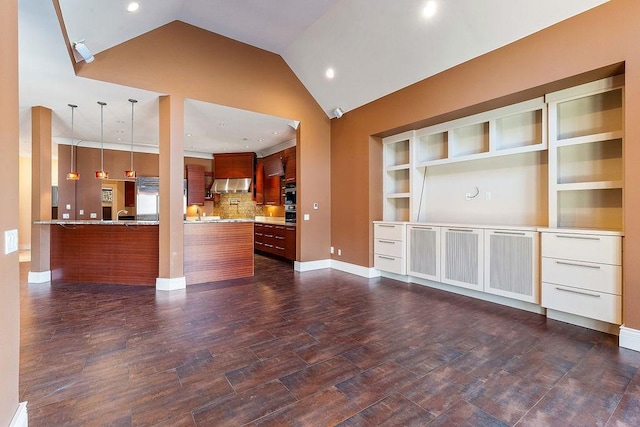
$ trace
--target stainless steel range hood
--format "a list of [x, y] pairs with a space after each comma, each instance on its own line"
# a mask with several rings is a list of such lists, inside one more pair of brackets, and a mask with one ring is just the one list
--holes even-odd
[[211, 188], [211, 193], [245, 193], [249, 192], [251, 183], [251, 178], [228, 178], [226, 179], [216, 179], [213, 184]]

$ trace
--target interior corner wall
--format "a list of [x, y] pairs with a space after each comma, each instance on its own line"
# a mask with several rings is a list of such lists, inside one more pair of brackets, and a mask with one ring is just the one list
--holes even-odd
[[[0, 169], [0, 180], [3, 184], [0, 188], [0, 195], [3, 201], [3, 213], [0, 217], [0, 233], [18, 228], [19, 190], [17, 177], [19, 176], [19, 117], [18, 110], [19, 102], [18, 61], [18, 0], [8, 0], [3, 3], [0, 15], [0, 106]], [[18, 407], [19, 387], [20, 309], [19, 289], [20, 290], [18, 253], [5, 254], [3, 250], [0, 254], [0, 269], [2, 273], [0, 307], [0, 341], [2, 349], [0, 353], [0, 425], [9, 425]]]
[[[297, 148], [298, 176], [298, 213], [310, 213], [310, 221], [298, 221], [301, 244], [299, 262], [327, 259], [330, 242], [331, 212], [330, 184], [331, 180], [330, 121], [328, 117], [280, 56], [178, 21], [175, 21], [96, 55], [94, 63], [78, 65], [77, 75], [84, 77], [227, 106], [301, 121]], [[313, 210], [313, 203], [318, 203], [319, 209]]]
[[[543, 88], [559, 89], [558, 84], [581, 83], [580, 79], [597, 76], [591, 71], [613, 68], [613, 64], [624, 64], [625, 80], [625, 183], [624, 209], [625, 215], [624, 261], [624, 319], [626, 326], [640, 330], [640, 311], [632, 309], [640, 304], [640, 264], [633, 261], [640, 257], [640, 217], [636, 213], [640, 207], [640, 187], [628, 184], [640, 182], [640, 169], [634, 166], [640, 158], [640, 131], [640, 54], [637, 24], [640, 20], [640, 3], [636, 0], [613, 0], [504, 47], [476, 58], [347, 113], [341, 119], [332, 121], [332, 178], [335, 183], [332, 187], [332, 202], [335, 207], [332, 222], [332, 245], [343, 248], [343, 261], [372, 267], [370, 244], [373, 238], [370, 220], [382, 218], [382, 199], [371, 201], [372, 195], [382, 193], [381, 180], [371, 178], [382, 174], [381, 163], [370, 159], [380, 157], [381, 145], [371, 146], [370, 136], [423, 127], [426, 122], [497, 100]], [[365, 186], [372, 184], [377, 185], [366, 195]]]

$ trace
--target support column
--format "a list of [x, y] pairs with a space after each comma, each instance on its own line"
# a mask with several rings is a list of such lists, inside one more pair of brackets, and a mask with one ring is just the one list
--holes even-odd
[[[31, 108], [32, 128], [32, 166], [31, 217], [32, 221], [51, 221], [51, 185], [52, 127], [52, 111], [46, 107], [37, 106]], [[28, 276], [28, 283], [44, 283], [51, 281], [50, 260], [50, 225], [31, 225], [31, 270]]]
[[183, 215], [184, 159], [183, 147], [184, 143], [184, 101], [182, 97], [168, 95], [159, 97], [159, 163], [160, 179], [159, 272], [159, 276], [156, 281], [156, 290], [173, 290], [186, 288], [186, 281], [183, 268], [184, 219]]

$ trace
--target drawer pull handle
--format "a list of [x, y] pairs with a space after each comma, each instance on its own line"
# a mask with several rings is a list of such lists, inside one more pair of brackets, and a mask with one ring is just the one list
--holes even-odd
[[495, 231], [492, 233], [496, 234], [505, 235], [512, 235], [525, 236], [525, 233], [523, 232], [517, 232], [499, 231]]
[[557, 238], [573, 239], [584, 240], [591, 240], [598, 241], [601, 239], [598, 237], [576, 236], [577, 235], [556, 235]]
[[562, 265], [571, 266], [588, 268], [593, 269], [598, 269], [602, 268], [600, 266], [592, 265], [581, 264], [568, 262], [556, 261], [557, 264]]
[[581, 295], [589, 296], [593, 297], [600, 298], [600, 295], [591, 293], [574, 290], [557, 287], [556, 286], [556, 290], [566, 292], [573, 293]]
[[378, 255], [378, 258], [388, 260], [395, 261], [395, 258], [389, 257]]
[[380, 240], [379, 238], [378, 242], [381, 243], [390, 244], [394, 244], [397, 242], [385, 240]]
[[453, 228], [449, 228], [448, 231], [459, 232], [473, 232], [473, 230], [471, 229], [465, 229]]
[[433, 228], [431, 227], [419, 227], [416, 226], [412, 227], [412, 229], [421, 230], [433, 230]]
[[379, 227], [386, 228], [395, 228], [395, 226], [394, 225], [390, 225], [378, 224]]

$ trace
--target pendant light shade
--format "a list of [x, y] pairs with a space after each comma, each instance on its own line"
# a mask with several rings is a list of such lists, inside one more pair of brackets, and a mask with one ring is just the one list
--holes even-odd
[[66, 176], [67, 180], [75, 181], [79, 180], [79, 174], [76, 170], [74, 162], [74, 111], [77, 105], [69, 104], [68, 105], [71, 109], [71, 133], [70, 156], [70, 164], [69, 171]]
[[136, 172], [133, 165], [133, 156], [134, 138], [133, 134], [134, 128], [134, 107], [138, 100], [132, 99], [127, 100], [131, 103], [131, 139], [130, 162], [130, 169], [125, 172], [125, 178], [136, 178]]
[[107, 171], [104, 170], [104, 165], [103, 134], [103, 126], [104, 122], [103, 117], [103, 110], [106, 103], [101, 101], [97, 101], [100, 106], [101, 116], [101, 132], [100, 136], [101, 150], [100, 154], [101, 160], [101, 169], [95, 172], [95, 177], [98, 179], [108, 179], [109, 175]]

